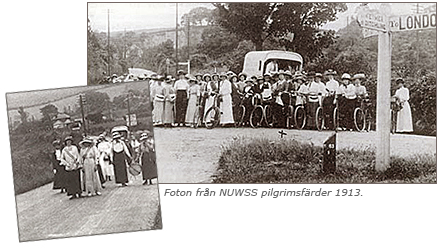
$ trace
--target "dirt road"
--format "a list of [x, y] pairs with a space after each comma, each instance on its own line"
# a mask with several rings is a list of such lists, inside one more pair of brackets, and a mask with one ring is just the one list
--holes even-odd
[[[217, 162], [221, 152], [221, 146], [226, 144], [238, 136], [245, 137], [267, 137], [274, 140], [279, 140], [281, 136], [277, 133], [280, 129], [224, 128], [209, 129], [201, 128], [196, 129], [190, 128], [154, 128], [154, 134], [156, 143], [157, 161], [160, 183], [194, 183], [211, 182], [211, 177], [216, 170]], [[436, 154], [436, 137], [395, 134], [391, 136], [391, 155], [406, 157], [415, 154]], [[347, 148], [362, 149], [371, 148], [375, 149], [376, 137], [376, 132], [339, 132], [337, 135], [337, 149]], [[328, 131], [322, 132], [307, 130], [284, 130], [287, 134], [283, 139], [294, 139], [301, 142], [311, 142], [318, 146], [322, 146], [324, 141], [333, 133]]]
[[61, 194], [58, 190], [52, 190], [52, 184], [48, 184], [33, 190], [16, 196], [18, 219], [20, 241], [38, 240], [43, 239], [120, 232], [142, 230], [150, 230], [154, 225], [155, 218], [159, 209], [158, 192], [157, 184], [153, 185], [142, 185], [142, 180], [140, 175], [129, 186], [125, 187], [116, 186], [114, 182], [108, 182], [106, 187], [102, 192], [102, 196], [86, 197], [70, 200], [65, 194]]

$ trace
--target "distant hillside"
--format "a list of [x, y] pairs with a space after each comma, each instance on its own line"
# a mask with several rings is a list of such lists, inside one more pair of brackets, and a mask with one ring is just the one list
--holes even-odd
[[24, 92], [10, 93], [6, 94], [8, 115], [10, 122], [16, 121], [20, 119], [20, 115], [18, 113], [18, 107], [23, 106], [25, 111], [29, 113], [29, 118], [41, 119], [42, 117], [40, 109], [48, 104], [52, 104], [56, 106], [61, 113], [64, 108], [69, 109], [75, 109], [78, 103], [78, 94], [90, 91], [95, 91], [105, 93], [107, 93], [112, 101], [114, 97], [128, 92], [129, 89], [142, 91], [145, 89], [149, 89], [149, 84], [143, 81], [138, 81], [136, 82], [92, 86], [85, 86], [69, 88], [64, 88], [44, 90]]

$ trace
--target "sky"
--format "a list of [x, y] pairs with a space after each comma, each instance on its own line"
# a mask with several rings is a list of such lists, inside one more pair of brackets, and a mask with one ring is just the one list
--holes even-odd
[[[107, 11], [110, 10], [110, 31], [116, 31], [145, 29], [162, 28], [171, 28], [175, 27], [176, 17], [175, 19], [176, 9], [176, 3], [88, 3], [88, 16], [91, 22], [91, 26], [94, 31], [107, 32]], [[338, 20], [324, 25], [323, 28], [337, 30], [346, 26], [348, 17], [354, 15], [355, 9], [360, 3], [347, 3], [348, 9], [346, 12], [338, 14]], [[210, 3], [202, 3], [178, 3], [179, 23], [181, 17], [192, 9], [198, 7], [205, 7], [211, 9], [215, 7]], [[392, 3], [392, 15], [400, 15], [410, 13], [416, 6], [412, 3]], [[381, 3], [369, 3], [370, 8], [378, 8]]]

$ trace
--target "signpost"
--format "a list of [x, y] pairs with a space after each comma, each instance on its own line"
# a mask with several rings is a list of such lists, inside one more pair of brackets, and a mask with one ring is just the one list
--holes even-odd
[[424, 14], [418, 14], [399, 16], [388, 16], [391, 11], [390, 3], [383, 3], [380, 8], [381, 12], [377, 10], [370, 10], [367, 6], [361, 7], [357, 18], [358, 22], [363, 29], [363, 33], [364, 37], [368, 37], [378, 35], [378, 73], [377, 77], [378, 81], [377, 88], [377, 136], [378, 140], [377, 147], [375, 169], [378, 171], [385, 171], [390, 165], [390, 126], [391, 128], [390, 104], [391, 60], [392, 32], [406, 31], [435, 28], [437, 24], [436, 12], [428, 12]]

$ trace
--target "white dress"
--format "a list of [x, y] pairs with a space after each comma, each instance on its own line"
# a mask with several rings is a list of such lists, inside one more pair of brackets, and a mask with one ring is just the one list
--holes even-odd
[[396, 132], [413, 132], [412, 116], [411, 111], [410, 105], [408, 101], [410, 99], [409, 95], [409, 91], [407, 88], [403, 87], [396, 91], [395, 96], [397, 97], [398, 101], [402, 103], [402, 108], [397, 114], [397, 123]]
[[220, 103], [220, 108], [221, 114], [220, 123], [223, 124], [227, 124], [234, 123], [232, 107], [232, 96], [231, 98], [232, 89], [231, 82], [227, 80], [225, 80], [221, 82], [220, 89], [219, 93], [222, 99]]
[[111, 146], [110, 142], [106, 141], [103, 141], [98, 144], [97, 148], [99, 152], [99, 163], [101, 166], [102, 171], [105, 177], [106, 176], [114, 176], [113, 166], [110, 163], [110, 154]]

